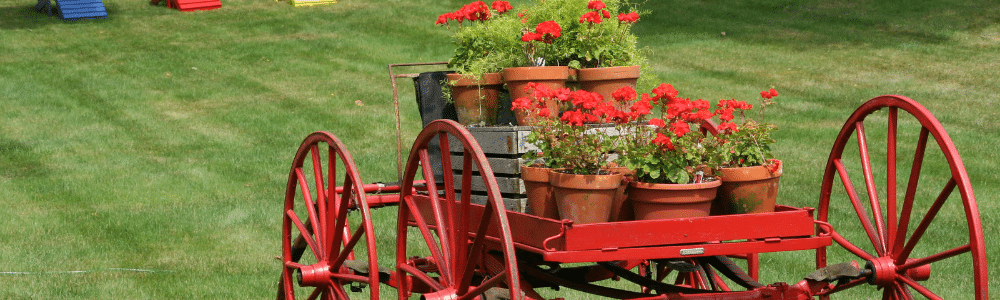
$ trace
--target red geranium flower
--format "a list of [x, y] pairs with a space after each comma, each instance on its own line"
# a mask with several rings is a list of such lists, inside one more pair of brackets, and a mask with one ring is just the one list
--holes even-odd
[[561, 37], [561, 28], [557, 22], [551, 20], [540, 23], [536, 27], [535, 32], [543, 36], [541, 42], [550, 43], [556, 38]]
[[634, 23], [638, 21], [639, 17], [637, 13], [635, 12], [631, 12], [627, 14], [623, 13], [619, 14], [618, 18], [619, 22], [630, 23]]
[[602, 20], [600, 16], [597, 11], [590, 11], [588, 12], [583, 14], [580, 18], [580, 23], [584, 23], [588, 22], [596, 24], [600, 24]]
[[494, 1], [492, 4], [492, 8], [497, 11], [498, 14], [502, 14], [513, 9], [513, 8], [508, 1]]
[[628, 86], [623, 86], [616, 91], [612, 93], [612, 97], [616, 100], [620, 102], [625, 102], [634, 100], [637, 96], [636, 91], [632, 87]]
[[674, 146], [670, 138], [665, 135], [661, 133], [657, 133], [657, 136], [651, 141], [655, 144], [661, 147], [672, 151], [674, 150]]
[[774, 97], [778, 96], [778, 92], [774, 89], [769, 89], [771, 90], [763, 91], [761, 93], [761, 97], [765, 98], [766, 99], [770, 99]]
[[541, 41], [543, 36], [540, 34], [532, 32], [527, 32], [522, 35], [521, 40], [524, 42], [537, 41]]
[[588, 4], [588, 9], [598, 10], [606, 8], [606, 6], [602, 1], [598, 0], [594, 1], [589, 1]]
[[668, 99], [668, 101], [676, 97], [680, 93], [675, 89], [674, 89], [672, 85], [664, 83], [660, 83], [662, 84], [655, 88], [651, 91], [659, 98], [664, 98]]
[[690, 132], [690, 127], [688, 123], [682, 120], [679, 120], [671, 124], [671, 129], [676, 136], [681, 137], [685, 135], [686, 133]]

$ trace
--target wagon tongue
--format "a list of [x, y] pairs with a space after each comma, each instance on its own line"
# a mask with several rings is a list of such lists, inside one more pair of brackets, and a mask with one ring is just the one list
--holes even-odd
[[857, 263], [858, 262], [848, 262], [828, 266], [817, 270], [806, 276], [806, 279], [821, 282], [832, 282], [844, 280], [850, 280], [868, 276], [861, 269]]

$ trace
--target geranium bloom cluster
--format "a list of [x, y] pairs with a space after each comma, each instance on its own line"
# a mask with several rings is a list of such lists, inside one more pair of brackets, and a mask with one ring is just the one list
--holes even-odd
[[550, 20], [541, 23], [537, 25], [534, 32], [525, 32], [520, 39], [524, 42], [539, 41], [549, 44], [551, 44], [554, 39], [561, 36], [561, 28], [557, 22]]
[[609, 11], [605, 10], [606, 6], [602, 1], [599, 0], [595, 1], [590, 1], [587, 8], [591, 10], [585, 13], [580, 17], [580, 23], [587, 23], [600, 24], [603, 19], [607, 19], [611, 17], [611, 13]]
[[542, 117], [550, 117], [553, 113], [546, 106], [546, 100], [554, 100], [558, 103], [570, 104], [572, 108], [560, 114], [560, 121], [571, 126], [582, 126], [589, 123], [607, 122], [624, 123], [630, 121], [630, 113], [619, 111], [610, 103], [606, 102], [600, 94], [583, 90], [573, 91], [567, 88], [553, 89], [543, 84], [531, 82], [526, 85], [525, 89], [530, 92], [530, 97], [524, 97], [516, 99], [512, 102], [512, 110], [523, 109], [537, 114]]
[[[490, 7], [484, 1], [476, 1], [466, 5], [456, 11], [439, 15], [435, 25], [445, 25], [450, 21], [456, 21], [460, 25], [465, 21], [485, 21], [491, 19], [491, 12]], [[513, 9], [509, 2], [505, 1], [494, 1], [492, 4], [492, 8], [497, 11], [498, 14], [502, 14]]]
[[626, 13], [622, 13], [618, 15], [619, 24], [620, 23], [635, 23], [639, 20], [639, 16], [638, 13], [633, 11], [634, 12]]
[[532, 133], [527, 139], [544, 152], [536, 154], [546, 159], [551, 165], [566, 169], [572, 174], [597, 174], [608, 165], [610, 153], [616, 151], [616, 140], [591, 129], [588, 124], [604, 122], [614, 122], [618, 124], [629, 121], [629, 113], [618, 111], [612, 103], [606, 102], [600, 94], [583, 90], [573, 91], [567, 88], [554, 89], [542, 84], [532, 82], [525, 87], [531, 96], [515, 99], [512, 103], [512, 110], [526, 110], [537, 114], [541, 117], [553, 116], [556, 112], [548, 110], [547, 103], [552, 100], [570, 108], [562, 113], [558, 119], [545, 118], [536, 124]]
[[[703, 122], [714, 117], [715, 113], [711, 111], [709, 102], [701, 99], [692, 101], [688, 98], [678, 97], [678, 91], [672, 85], [663, 83], [652, 90], [652, 95], [643, 93], [639, 100], [634, 103], [630, 109], [634, 121], [650, 114], [653, 107], [658, 105], [662, 114], [662, 118], [651, 118], [648, 123], [656, 128], [656, 136], [652, 142], [662, 148], [669, 150], [674, 150], [673, 139], [683, 137], [691, 131], [691, 125], [698, 126]], [[629, 101], [635, 98], [635, 92], [631, 91], [632, 99], [621, 101]]]
[[742, 117], [745, 111], [751, 109], [752, 105], [744, 101], [738, 101], [734, 99], [728, 100], [723, 99], [718, 101], [716, 113], [721, 121], [718, 127], [718, 131], [725, 133], [735, 133], [739, 131], [738, 126], [732, 121], [736, 115], [734, 113], [737, 109]]

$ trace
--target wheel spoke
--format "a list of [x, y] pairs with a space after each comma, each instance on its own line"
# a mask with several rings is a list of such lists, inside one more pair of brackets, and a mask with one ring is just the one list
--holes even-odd
[[[463, 169], [461, 190], [466, 192], [461, 193], [460, 206], [456, 214], [457, 220], [469, 220], [471, 216], [471, 194], [472, 170], [473, 166], [472, 162], [471, 155], [468, 151], [463, 151]], [[456, 245], [455, 253], [456, 265], [456, 273], [460, 267], [466, 265], [475, 260], [467, 258], [470, 253], [466, 244]], [[470, 225], [468, 221], [456, 222], [457, 231], [463, 235], [462, 242], [467, 243], [467, 236], [470, 231]], [[471, 266], [466, 266], [467, 273]], [[468, 275], [459, 275], [460, 278]], [[463, 284], [461, 279], [458, 284]]]
[[883, 294], [883, 299], [913, 299], [912, 295], [908, 293], [906, 286], [898, 282], [893, 282], [892, 286], [886, 288]]
[[864, 122], [856, 122], [856, 129], [859, 151], [861, 158], [862, 169], [866, 188], [868, 194], [871, 211], [871, 215], [874, 219], [877, 236], [873, 237], [877, 242], [873, 241], [875, 249], [879, 256], [885, 255], [886, 251], [884, 244], [886, 235], [885, 230], [885, 223], [882, 217], [882, 212], [874, 179], [872, 169], [872, 164], [867, 145], [867, 139], [864, 128]]
[[328, 295], [329, 299], [349, 299], [349, 297], [343, 287], [343, 286], [340, 285], [336, 283], [334, 285], [327, 287], [327, 291], [326, 294]]
[[[458, 231], [457, 225], [455, 203], [455, 189], [454, 174], [450, 157], [450, 147], [448, 134], [444, 133], [439, 133], [438, 138], [439, 144], [441, 149], [439, 158], [442, 164], [443, 184], [445, 195], [444, 208], [441, 212], [441, 218], [438, 223], [444, 226], [439, 225], [439, 233], [442, 237], [441, 241], [445, 256], [452, 259], [445, 266], [449, 268], [448, 273], [457, 275], [457, 268], [463, 264], [453, 259], [464, 257], [459, 250], [461, 246], [458, 244], [464, 242], [460, 235], [464, 236], [467, 233]], [[464, 194], [468, 194], [468, 190], [463, 190]], [[449, 278], [450, 281], [456, 278]], [[456, 284], [453, 280], [451, 284]], [[467, 179], [463, 177], [463, 181]]]
[[953, 177], [946, 185], [927, 213], [917, 227], [904, 248], [896, 258], [896, 264], [902, 264], [908, 258], [915, 246], [920, 240], [935, 217], [956, 186], [957, 185]]
[[301, 235], [307, 243], [309, 247], [312, 251], [314, 255], [317, 260], [323, 260], [322, 253], [318, 252], [318, 247], [306, 228], [293, 210], [287, 210], [286, 214], [291, 220], [299, 231]]
[[508, 275], [506, 268], [504, 271], [484, 281], [483, 283], [467, 293], [465, 293], [463, 299], [473, 299], [472, 296], [481, 295], [487, 290], [493, 287], [498, 286]]
[[[476, 234], [470, 248], [466, 262], [473, 262], [478, 261], [482, 252], [485, 243], [487, 231], [492, 219], [493, 213], [492, 206], [484, 206], [484, 214], [477, 229]], [[461, 293], [465, 292], [471, 283], [471, 279], [475, 268], [475, 265], [471, 263], [467, 263], [463, 273], [460, 274], [460, 278], [458, 290]]]
[[[843, 164], [843, 160], [837, 159], [835, 163], [838, 173], [848, 194], [849, 199], [857, 214], [861, 223], [869, 238], [869, 239], [874, 246], [877, 252], [882, 249], [878, 236], [873, 227], [870, 220], [868, 219], [868, 215], [860, 200]], [[878, 254], [881, 256], [882, 252]]]
[[[397, 266], [400, 270], [414, 276], [415, 278], [437, 290], [443, 290], [444, 288], [441, 283], [431, 277], [427, 274], [412, 266], [404, 264]], [[404, 274], [400, 274], [401, 279]]]
[[314, 300], [322, 294], [322, 290], [319, 288], [315, 288], [311, 294], [306, 298], [309, 300]]
[[[428, 184], [428, 190], [430, 198], [430, 205], [431, 205], [438, 238], [440, 242], [439, 246], [431, 239], [426, 242], [435, 245], [440, 257], [434, 262], [439, 265], [438, 268], [445, 282], [454, 284], [450, 264], [450, 258], [454, 257], [451, 252], [449, 230], [451, 229], [445, 221], [444, 216], [444, 211], [441, 206], [442, 202], [451, 202], [449, 201], [441, 201], [435, 184]], [[423, 166], [423, 173], [426, 178], [434, 178], [432, 165], [427, 151], [423, 149], [420, 152], [420, 159]], [[449, 172], [443, 172], [443, 176], [446, 182], [451, 182], [451, 180]], [[447, 185], [444, 189], [448, 190]], [[418, 213], [413, 215], [420, 215]]]
[[[314, 179], [315, 183], [318, 208], [318, 216], [319, 224], [316, 224], [319, 231], [315, 232], [321, 244], [322, 249], [331, 249], [331, 245], [327, 234], [329, 233], [327, 228], [318, 227], [318, 225], [324, 224], [328, 224], [327, 207], [327, 191], [324, 186], [322, 173], [323, 169], [319, 154], [318, 144], [315, 144], [310, 147], [310, 151], [312, 155]], [[332, 150], [332, 146], [327, 148]], [[330, 162], [332, 163], [332, 157]]]
[[943, 299], [939, 296], [938, 296], [925, 287], [916, 282], [911, 279], [904, 276], [899, 276], [897, 280], [903, 283], [912, 288], [922, 295], [930, 299]]
[[350, 240], [345, 243], [344, 251], [343, 251], [330, 263], [331, 267], [339, 267], [347, 259], [351, 258], [353, 251], [351, 251], [356, 245], [364, 234], [365, 226], [360, 226], [351, 237]]
[[[349, 224], [347, 216], [352, 198], [354, 187], [353, 182], [349, 176], [345, 176], [344, 181], [343, 190], [344, 196], [339, 196], [339, 194], [335, 193], [336, 202], [333, 203], [337, 213], [334, 225], [331, 229], [333, 236], [330, 243], [330, 253], [339, 253], [343, 245], [345, 253], [351, 253], [350, 249], [354, 249], [345, 245], [345, 239], [351, 239]], [[360, 230], [365, 227], [359, 227]]]
[[865, 260], [873, 260], [875, 257], [863, 250], [856, 246], [845, 238], [835, 231], [834, 232], [831, 228], [830, 233], [835, 241], [847, 250], [852, 253], [861, 258]]
[[[441, 252], [440, 245], [437, 244], [433, 235], [429, 230], [429, 226], [422, 215], [417, 209], [413, 209], [410, 214], [413, 218], [415, 223], [430, 251], [435, 263], [441, 264], [445, 259]], [[417, 208], [411, 197], [404, 197], [404, 200], [409, 207]], [[442, 273], [448, 273], [446, 269], [445, 271], [441, 266], [438, 266], [438, 271]], [[437, 201], [433, 199], [430, 201]], [[432, 198], [435, 198], [432, 194]]]
[[888, 113], [887, 154], [887, 175], [886, 190], [887, 192], [886, 199], [887, 235], [883, 236], [883, 241], [886, 247], [886, 253], [892, 253], [894, 245], [892, 238], [896, 237], [897, 223], [897, 151], [898, 109], [892, 106]]
[[[319, 224], [316, 212], [315, 213], [316, 205], [312, 200], [312, 196], [306, 183], [306, 180], [301, 168], [297, 168], [296, 173], [302, 192], [308, 219], [312, 230], [311, 233], [320, 239], [324, 238], [320, 235]], [[320, 246], [314, 250], [319, 252], [325, 258], [322, 245], [315, 245], [313, 246]], [[304, 235], [306, 231], [302, 231]]]
[[893, 249], [897, 257], [899, 252], [903, 248], [910, 220], [912, 215], [913, 205], [916, 195], [916, 191], [921, 170], [929, 134], [927, 127], [921, 127], [921, 131], [918, 140], [914, 153], [913, 164], [904, 200], [903, 208], [900, 215], [899, 226], [896, 233]]
[[897, 271], [903, 271], [929, 264], [963, 254], [971, 252], [971, 244], [966, 244], [966, 245], [954, 248], [946, 251], [922, 258], [918, 259], [911, 260], [901, 265], [897, 266]]

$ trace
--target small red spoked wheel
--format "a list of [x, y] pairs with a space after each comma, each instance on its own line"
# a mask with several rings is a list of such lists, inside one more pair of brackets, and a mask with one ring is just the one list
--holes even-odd
[[[510, 229], [502, 199], [490, 165], [478, 144], [462, 125], [448, 120], [437, 120], [427, 125], [414, 142], [407, 162], [401, 187], [397, 233], [397, 254], [396, 259], [400, 299], [407, 299], [410, 292], [420, 292], [427, 299], [472, 299], [478, 296], [499, 291], [514, 299], [522, 299], [516, 259]], [[456, 195], [456, 183], [461, 186], [461, 191], [469, 191], [474, 180], [480, 180], [487, 190], [487, 202], [483, 206], [471, 204], [471, 195], [467, 192]], [[461, 178], [454, 178], [449, 144], [458, 142], [463, 147]], [[428, 149], [429, 143], [436, 138], [442, 150], [440, 166], [433, 166]], [[418, 175], [427, 179], [426, 192], [414, 193], [414, 182]], [[412, 243], [406, 239], [412, 226], [419, 234], [420, 242]], [[439, 184], [434, 183], [434, 168], [439, 168], [443, 175]], [[478, 176], [473, 176], [473, 170], [478, 170]]]
[[[988, 300], [988, 282], [984, 240], [978, 208], [966, 170], [950, 138], [936, 118], [917, 102], [901, 96], [880, 96], [865, 103], [850, 117], [841, 131], [830, 154], [822, 184], [818, 214], [819, 232], [831, 234], [839, 247], [817, 249], [817, 268], [824, 268], [828, 262], [837, 263], [860, 259], [859, 265], [867, 266], [866, 277], [839, 284], [822, 296], [843, 292], [851, 298], [873, 298], [872, 292], [881, 293], [883, 299], [913, 299], [916, 294], [930, 299], [953, 298]], [[871, 284], [877, 289], [852, 288]]]
[[357, 169], [350, 155], [341, 142], [334, 135], [324, 132], [315, 132], [305, 139], [295, 154], [286, 189], [282, 231], [283, 267], [277, 299], [348, 299], [348, 293], [343, 286], [349, 285], [356, 290], [360, 286], [368, 285], [370, 299], [378, 299], [379, 282], [375, 243], [370, 213]]

